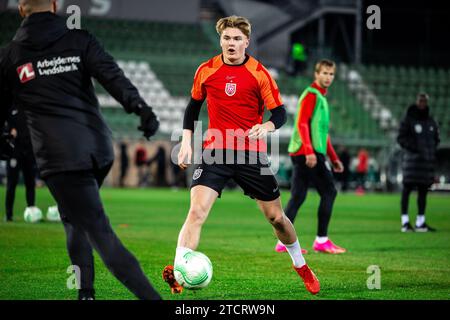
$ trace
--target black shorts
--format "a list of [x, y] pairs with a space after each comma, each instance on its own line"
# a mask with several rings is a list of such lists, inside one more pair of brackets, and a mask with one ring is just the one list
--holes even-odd
[[334, 178], [330, 164], [327, 161], [325, 155], [316, 152], [317, 162], [316, 167], [311, 168], [306, 165], [306, 155], [290, 156], [293, 164], [293, 172], [291, 189], [302, 189], [307, 190], [309, 186], [314, 186], [319, 192], [319, 194], [330, 193], [336, 192], [334, 182]]
[[223, 189], [229, 180], [232, 179], [244, 190], [244, 193], [254, 199], [265, 201], [271, 201], [277, 199], [280, 195], [278, 183], [271, 170], [267, 160], [267, 155], [264, 153], [260, 153], [256, 156], [253, 152], [254, 160], [256, 157], [256, 162], [250, 160], [252, 152], [245, 152], [244, 157], [241, 157], [239, 163], [235, 155], [233, 164], [229, 162], [213, 163], [202, 158], [202, 163], [196, 166], [193, 173], [191, 188], [198, 185], [206, 186], [216, 191], [220, 197]]

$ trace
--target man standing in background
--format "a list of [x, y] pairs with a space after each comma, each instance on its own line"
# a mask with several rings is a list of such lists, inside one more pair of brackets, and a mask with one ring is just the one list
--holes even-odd
[[[335, 172], [342, 173], [344, 169], [331, 143], [329, 132], [330, 115], [327, 100], [325, 96], [334, 79], [336, 66], [334, 62], [325, 59], [318, 62], [315, 67], [315, 80], [302, 94], [299, 101], [295, 124], [288, 150], [294, 166], [291, 187], [291, 198], [285, 210], [286, 215], [293, 223], [300, 207], [305, 201], [309, 185], [314, 184], [320, 196], [320, 203], [318, 213], [318, 227], [317, 236], [312, 247], [316, 251], [337, 254], [346, 252], [346, 250], [334, 244], [328, 237], [328, 227], [331, 217], [334, 200], [337, 194], [330, 166], [326, 160], [326, 154], [330, 157]], [[279, 241], [274, 249], [278, 252], [284, 252], [287, 248]]]
[[435, 229], [427, 225], [425, 221], [426, 199], [429, 187], [434, 183], [434, 170], [436, 158], [436, 152], [439, 141], [439, 132], [437, 124], [430, 114], [430, 109], [428, 105], [429, 96], [425, 93], [421, 93], [417, 97], [416, 103], [408, 108], [405, 116], [401, 122], [397, 140], [404, 151], [403, 162], [402, 166], [403, 172], [403, 188], [401, 202], [401, 214], [402, 232], [410, 232], [415, 230], [409, 222], [408, 206], [410, 193], [415, 189], [419, 190], [417, 202], [418, 209], [415, 232], [424, 232], [435, 231]]

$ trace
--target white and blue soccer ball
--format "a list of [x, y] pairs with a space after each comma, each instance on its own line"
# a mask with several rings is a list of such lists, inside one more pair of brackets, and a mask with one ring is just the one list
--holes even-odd
[[174, 271], [174, 275], [177, 282], [182, 286], [187, 289], [193, 289], [191, 290], [199, 289], [207, 287], [210, 282], [212, 278], [213, 272], [213, 267], [211, 262], [209, 258], [204, 254], [200, 252], [195, 251], [185, 252], [185, 254], [175, 262]]
[[60, 222], [61, 220], [58, 208], [57, 206], [51, 206], [47, 208], [46, 218], [47, 220], [53, 222]]
[[30, 223], [36, 223], [42, 220], [43, 214], [42, 216], [42, 211], [38, 208], [34, 206], [30, 207], [27, 207], [24, 212], [24, 221]]

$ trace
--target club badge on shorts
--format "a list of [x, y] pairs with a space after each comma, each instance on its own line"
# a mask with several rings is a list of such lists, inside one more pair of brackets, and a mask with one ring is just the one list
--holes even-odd
[[201, 176], [203, 169], [196, 169], [194, 172], [193, 176], [193, 180], [196, 180]]
[[236, 83], [226, 83], [225, 92], [228, 96], [233, 96], [236, 92]]

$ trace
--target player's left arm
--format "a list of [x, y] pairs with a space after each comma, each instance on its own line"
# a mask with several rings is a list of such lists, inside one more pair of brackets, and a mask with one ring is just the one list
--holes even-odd
[[260, 139], [267, 135], [270, 132], [272, 132], [279, 128], [286, 123], [287, 117], [286, 110], [283, 104], [279, 106], [274, 108], [270, 110], [271, 112], [271, 116], [268, 121], [261, 124], [257, 124], [253, 126], [249, 133], [249, 138], [256, 139]]
[[249, 138], [254, 139], [260, 139], [266, 136], [270, 132], [272, 132], [279, 128], [286, 123], [287, 117], [286, 110], [284, 106], [276, 83], [265, 68], [262, 66], [258, 79], [260, 93], [265, 105], [271, 112], [271, 116], [269, 120], [264, 123], [253, 126], [249, 133]]
[[333, 166], [333, 170], [338, 173], [342, 173], [344, 170], [344, 169], [343, 165], [338, 156], [331, 142], [331, 140], [329, 136], [328, 135], [327, 142], [327, 154], [331, 161]]

